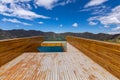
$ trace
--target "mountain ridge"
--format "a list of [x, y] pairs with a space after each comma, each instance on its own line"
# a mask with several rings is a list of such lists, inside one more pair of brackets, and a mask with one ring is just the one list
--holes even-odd
[[119, 38], [120, 34], [114, 34], [116, 35], [101, 33], [95, 34], [88, 32], [80, 33], [68, 32], [62, 33], [48, 32], [39, 31], [33, 30], [28, 30], [20, 29], [8, 30], [4, 30], [0, 29], [0, 40], [6, 39], [21, 38], [25, 37], [38, 36], [44, 36], [45, 38], [45, 40], [51, 41], [55, 41], [53, 40], [58, 41], [62, 41], [60, 40], [64, 41], [66, 36], [73, 36], [85, 38], [91, 39], [104, 41], [111, 40], [118, 38]]

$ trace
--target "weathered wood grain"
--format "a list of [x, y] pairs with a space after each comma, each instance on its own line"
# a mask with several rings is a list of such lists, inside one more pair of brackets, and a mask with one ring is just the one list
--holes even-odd
[[120, 80], [120, 45], [118, 44], [109, 43], [100, 41], [93, 40], [81, 38], [73, 37], [68, 36], [67, 38], [66, 36], [67, 41], [71, 44], [77, 48], [92, 59], [97, 63], [99, 64], [114, 75], [118, 77]]
[[61, 46], [63, 48], [64, 52], [67, 51], [66, 45], [67, 47], [66, 42], [67, 41], [54, 41], [56, 42], [52, 41], [45, 41], [41, 43], [41, 46]]
[[41, 46], [40, 45], [43, 40], [43, 37], [33, 37], [31, 38], [22, 38], [7, 40], [1, 40], [0, 43], [0, 66], [8, 62], [18, 56], [24, 52], [36, 52], [37, 51], [36, 48], [37, 46]]
[[41, 43], [41, 46], [62, 46], [62, 43]]
[[67, 43], [67, 52], [59, 53], [24, 53], [18, 57], [6, 64], [1, 67], [0, 68], [0, 80], [120, 80], [106, 70], [100, 66], [88, 57], [83, 53], [71, 45]]

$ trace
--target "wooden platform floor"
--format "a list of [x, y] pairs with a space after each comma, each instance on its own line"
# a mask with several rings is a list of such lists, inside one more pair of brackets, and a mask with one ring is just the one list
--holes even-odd
[[69, 44], [67, 42], [67, 52], [59, 53], [25, 53], [8, 63], [1, 67], [0, 70], [0, 80], [120, 80], [108, 72], [85, 55]]

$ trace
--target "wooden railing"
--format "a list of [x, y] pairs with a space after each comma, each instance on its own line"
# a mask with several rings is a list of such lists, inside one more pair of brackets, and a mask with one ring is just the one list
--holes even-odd
[[59, 42], [61, 41], [55, 42], [57, 41], [52, 42], [54, 41], [51, 41], [47, 42], [41, 43], [41, 46], [61, 46], [62, 47], [64, 52], [68, 51], [67, 50], [66, 48], [67, 46], [65, 41], [63, 42], [64, 41]]
[[62, 46], [62, 43], [41, 43], [41, 46]]
[[66, 36], [67, 41], [75, 47], [77, 48], [85, 54], [92, 59], [97, 63], [103, 67], [117, 77], [120, 78], [120, 44], [116, 44], [110, 43], [99, 41], [87, 39], [82, 38], [72, 37], [68, 36], [67, 38]]
[[42, 40], [43, 42], [43, 37], [33, 37], [29, 38], [19, 38], [7, 40], [1, 40], [0, 43], [0, 66], [8, 62], [18, 56], [24, 52], [37, 52], [37, 48], [36, 47], [41, 45]]

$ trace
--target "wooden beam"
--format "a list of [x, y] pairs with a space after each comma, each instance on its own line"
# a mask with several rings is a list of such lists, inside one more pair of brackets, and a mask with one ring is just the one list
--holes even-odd
[[93, 40], [81, 38], [73, 37], [68, 36], [67, 38], [66, 36], [67, 41], [71, 44], [77, 48], [85, 54], [92, 59], [97, 63], [99, 64], [114, 75], [118, 77], [119, 79], [120, 77], [120, 44], [108, 43], [106, 42]]
[[0, 43], [0, 66], [8, 62], [18, 56], [24, 52], [36, 52], [37, 51], [36, 47], [39, 46], [40, 46], [41, 42], [43, 41], [43, 37], [33, 37], [31, 38], [19, 38], [7, 40], [1, 40]]

